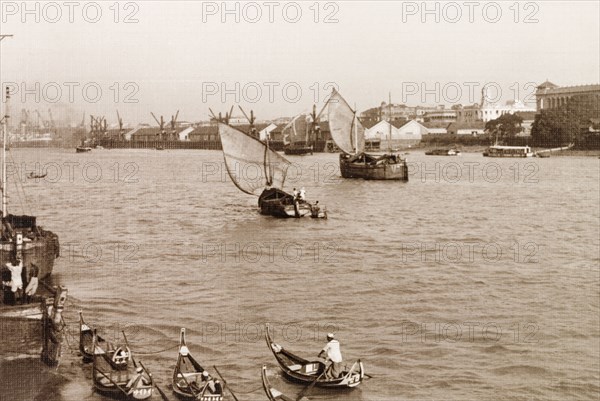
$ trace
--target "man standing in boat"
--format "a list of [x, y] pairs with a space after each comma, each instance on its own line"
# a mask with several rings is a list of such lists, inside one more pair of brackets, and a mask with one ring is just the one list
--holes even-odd
[[14, 305], [18, 296], [21, 295], [21, 301], [23, 301], [22, 293], [23, 287], [23, 281], [22, 277], [23, 265], [21, 260], [18, 256], [14, 261], [14, 263], [8, 262], [5, 266], [10, 274], [10, 281], [4, 281], [5, 277], [4, 276], [2, 284], [4, 288], [4, 301], [5, 303]]
[[325, 375], [328, 379], [333, 379], [338, 378], [341, 372], [341, 368], [342, 358], [339, 341], [334, 338], [334, 334], [330, 333], [327, 336], [327, 344], [319, 354], [318, 357], [325, 355], [326, 362], [331, 360], [331, 364], [326, 368]]

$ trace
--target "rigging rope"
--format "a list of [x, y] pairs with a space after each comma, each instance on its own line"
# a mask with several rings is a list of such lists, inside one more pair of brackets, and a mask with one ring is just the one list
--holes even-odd
[[[23, 214], [27, 214], [27, 213], [31, 214], [31, 211], [22, 182], [21, 182], [19, 174], [17, 172], [17, 179], [13, 180], [19, 200]], [[11, 151], [7, 151], [10, 157], [11, 163], [15, 166], [17, 166]], [[20, 195], [19, 188], [23, 194], [23, 200]], [[20, 183], [20, 188], [19, 186]]]

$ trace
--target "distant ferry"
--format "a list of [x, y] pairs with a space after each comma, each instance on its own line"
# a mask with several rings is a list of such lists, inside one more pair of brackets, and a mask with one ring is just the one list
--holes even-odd
[[534, 155], [530, 147], [526, 146], [505, 146], [493, 145], [495, 146], [490, 146], [487, 150], [483, 152], [483, 156], [490, 157], [533, 157]]

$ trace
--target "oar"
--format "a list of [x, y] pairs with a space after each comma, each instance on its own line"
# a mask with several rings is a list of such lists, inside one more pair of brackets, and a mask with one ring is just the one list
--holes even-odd
[[306, 387], [300, 392], [296, 399], [296, 401], [300, 401], [304, 396], [316, 383], [325, 373], [326, 371], [326, 367], [325, 370], [315, 379]]
[[158, 385], [159, 384], [155, 383], [152, 377], [152, 375], [146, 368], [142, 362], [140, 360], [140, 365], [141, 367], [144, 371], [151, 379], [154, 386], [157, 389], [163, 400], [164, 401], [169, 401], [169, 400], [166, 396], [166, 395], [163, 391]]
[[155, 383], [154, 385], [158, 391], [161, 396], [161, 397], [163, 400], [164, 401], [169, 401], [169, 400], [163, 390]]
[[239, 401], [238, 399], [230, 387], [228, 386], [226, 381], [221, 374], [215, 365], [213, 365], [213, 367], [221, 379], [223, 383], [223, 388], [227, 388], [232, 395], [235, 400], [235, 401]]

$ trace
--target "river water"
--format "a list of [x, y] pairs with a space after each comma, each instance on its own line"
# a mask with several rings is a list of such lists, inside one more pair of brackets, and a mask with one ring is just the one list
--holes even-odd
[[[10, 189], [11, 213], [36, 213], [40, 225], [59, 234], [62, 253], [55, 266], [53, 281], [69, 288], [67, 339], [60, 367], [49, 371], [28, 358], [2, 361], [3, 391], [12, 391], [8, 399], [73, 401], [104, 399], [91, 391], [90, 367], [82, 365], [76, 354], [78, 310], [109, 339], [116, 339], [124, 329], [133, 348], [171, 399], [175, 399], [168, 387], [175, 362], [179, 330], [186, 326], [190, 350], [204, 366], [217, 365], [241, 400], [266, 400], [260, 386], [260, 366], [266, 362], [274, 384], [294, 399], [303, 387], [284, 381], [264, 340], [264, 323], [273, 325], [276, 341], [302, 355], [313, 358], [324, 345], [326, 332], [335, 331], [346, 363], [361, 358], [372, 377], [352, 392], [334, 393], [312, 388], [307, 397], [322, 400], [466, 400], [597, 399], [600, 379], [599, 160], [593, 157], [554, 157], [546, 159], [489, 159], [473, 153], [455, 157], [430, 157], [417, 150], [409, 153], [410, 182], [372, 182], [340, 179], [335, 154], [293, 157], [287, 189], [305, 187], [309, 200], [318, 200], [327, 208], [329, 220], [282, 220], [258, 215], [256, 198], [240, 192], [225, 174], [221, 151], [97, 150], [85, 155], [71, 151], [14, 149], [9, 167]], [[26, 179], [26, 173], [48, 173], [43, 179]], [[26, 198], [16, 189], [24, 186]]]

